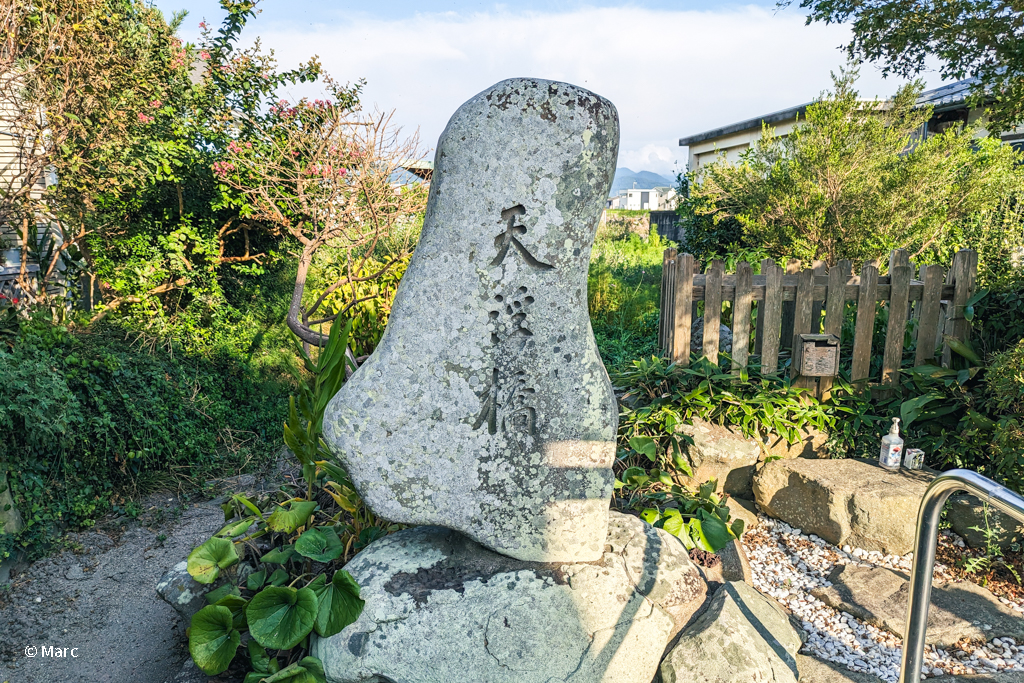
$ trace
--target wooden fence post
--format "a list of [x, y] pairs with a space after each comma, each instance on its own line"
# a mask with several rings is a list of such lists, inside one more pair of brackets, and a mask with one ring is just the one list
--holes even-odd
[[801, 376], [800, 371], [802, 359], [802, 350], [801, 335], [811, 333], [812, 327], [812, 316], [814, 304], [814, 297], [815, 275], [813, 270], [809, 268], [799, 273], [794, 309], [794, 322], [791, 343], [792, 350], [790, 376], [796, 380], [795, 385], [799, 387], [809, 388], [816, 383], [816, 378]]
[[[946, 334], [963, 342], [969, 341], [971, 325], [964, 315], [967, 303], [974, 293], [977, 267], [977, 253], [972, 250], [961, 250], [955, 255], [951, 272], [953, 278], [954, 292], [953, 299], [949, 308], [946, 323]], [[948, 344], [944, 344], [942, 362], [944, 366], [949, 367], [952, 359], [951, 350]]]
[[748, 262], [743, 261], [737, 264], [735, 295], [733, 310], [733, 330], [732, 357], [733, 361], [732, 374], [739, 375], [740, 369], [747, 366], [750, 337], [751, 307], [753, 296], [752, 286], [753, 280], [753, 270]]
[[669, 295], [668, 282], [668, 276], [669, 270], [668, 266], [670, 249], [665, 249], [663, 253], [663, 262], [660, 295], [660, 299], [658, 341], [658, 348], [662, 350], [666, 350], [666, 328], [669, 323], [667, 315], [667, 300]]
[[[825, 307], [824, 333], [833, 335], [840, 339], [842, 338], [842, 327], [844, 319], [846, 296], [846, 285], [851, 276], [852, 262], [848, 260], [842, 260], [828, 269], [828, 282]], [[834, 382], [833, 377], [819, 377], [819, 399], [828, 400]]]
[[[762, 299], [757, 305], [754, 355], [762, 356], [765, 324], [765, 303], [766, 299]], [[770, 268], [776, 264], [772, 259], [762, 259], [760, 271], [762, 276], [766, 276]]]
[[[784, 301], [783, 308], [781, 326], [781, 335], [780, 348], [784, 349], [789, 348], [792, 341], [795, 310], [795, 301]], [[800, 271], [800, 260], [789, 258], [787, 262], [785, 271], [786, 275], [797, 275]]]
[[855, 383], [862, 383], [859, 389], [865, 388], [869, 377], [872, 339], [874, 322], [876, 315], [875, 303], [877, 294], [878, 268], [872, 261], [863, 265], [861, 273], [852, 357], [851, 380]]
[[777, 373], [782, 313], [782, 292], [783, 271], [778, 265], [771, 261], [765, 261], [762, 266], [766, 281], [765, 298], [763, 302], [764, 310], [763, 324], [762, 367], [762, 374], [773, 374]]
[[920, 313], [917, 336], [915, 362], [915, 366], [923, 365], [929, 360], [934, 358], [938, 345], [935, 340], [939, 324], [939, 319], [941, 304], [941, 296], [944, 274], [944, 268], [940, 265], [921, 266], [921, 278], [924, 283], [922, 298], [915, 309], [915, 313]]
[[[810, 333], [817, 334], [821, 328], [821, 314], [825, 301], [814, 300], [811, 316], [812, 322], [812, 327]], [[815, 277], [826, 277], [828, 273], [828, 269], [826, 263], [820, 260], [814, 260], [812, 266]]]
[[909, 292], [912, 270], [909, 265], [895, 265], [890, 272], [890, 292], [888, 321], [882, 368], [881, 384], [891, 390], [898, 386], [899, 372], [901, 364], [908, 310]]
[[715, 259], [706, 271], [705, 290], [704, 294], [705, 308], [703, 331], [703, 353], [712, 363], [717, 363], [718, 357], [722, 305], [723, 297], [722, 287], [724, 276], [724, 261]]
[[693, 292], [693, 279], [695, 272], [694, 258], [691, 254], [685, 253], [676, 257], [676, 277], [674, 291], [674, 318], [672, 323], [674, 328], [671, 356], [672, 361], [684, 367], [688, 366], [690, 357], [692, 314]]

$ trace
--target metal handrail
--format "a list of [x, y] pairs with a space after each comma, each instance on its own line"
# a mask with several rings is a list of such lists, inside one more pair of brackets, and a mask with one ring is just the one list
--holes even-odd
[[912, 570], [910, 582], [910, 593], [904, 638], [900, 683], [920, 682], [924, 651], [940, 516], [944, 504], [951, 494], [960, 490], [969, 492], [1000, 511], [1024, 522], [1024, 498], [991, 480], [973, 471], [959, 469], [946, 472], [936, 477], [926, 490], [919, 509]]

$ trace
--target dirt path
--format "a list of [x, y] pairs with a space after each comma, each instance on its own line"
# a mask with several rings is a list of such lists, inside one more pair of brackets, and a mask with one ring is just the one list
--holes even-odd
[[[0, 591], [0, 683], [169, 683], [175, 681], [187, 656], [184, 625], [176, 612], [156, 594], [155, 587], [162, 574], [218, 529], [224, 518], [216, 502], [186, 504], [165, 495], [148, 501], [140, 523], [131, 522], [122, 528], [110, 523], [105, 529], [69, 535], [73, 547], [13, 574], [10, 589]], [[192, 680], [184, 676], [176, 681]]]

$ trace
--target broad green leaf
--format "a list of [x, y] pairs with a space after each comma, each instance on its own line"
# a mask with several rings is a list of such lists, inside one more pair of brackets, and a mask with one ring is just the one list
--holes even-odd
[[253, 597], [246, 610], [250, 634], [258, 643], [266, 648], [281, 649], [290, 649], [299, 643], [313, 629], [318, 607], [316, 594], [308, 588], [298, 589], [287, 587], [277, 587], [271, 586], [264, 589]]
[[743, 519], [736, 518], [738, 519], [733, 520], [730, 526], [730, 529], [736, 538], [741, 538], [744, 530], [745, 523]]
[[248, 601], [237, 595], [226, 595], [215, 603], [218, 606], [226, 607], [231, 611], [234, 629], [242, 630], [246, 629], [246, 616], [244, 611]]
[[276, 569], [268, 579], [267, 583], [272, 586], [281, 586], [289, 582], [289, 575], [287, 571], [283, 569]]
[[949, 335], [943, 335], [943, 338], [952, 350], [974, 364], [980, 365], [983, 363], [982, 359], [968, 342], [964, 342]]
[[646, 508], [640, 513], [640, 517], [649, 524], [653, 524], [659, 519], [660, 515], [659, 511], [655, 508]]
[[629, 445], [633, 450], [646, 456], [651, 462], [656, 461], [657, 455], [657, 445], [652, 438], [641, 436], [630, 438]]
[[265, 649], [254, 640], [250, 639], [247, 644], [251, 664], [254, 670], [265, 675], [269, 673], [270, 658]]
[[262, 516], [262, 512], [249, 498], [241, 494], [235, 494], [232, 498], [240, 503], [256, 516]]
[[205, 673], [212, 676], [223, 672], [228, 669], [240, 643], [240, 633], [234, 628], [231, 612], [226, 606], [206, 606], [193, 615], [189, 631], [189, 652], [198, 667]]
[[322, 663], [316, 657], [308, 656], [298, 662], [294, 663], [265, 679], [265, 683], [327, 683]]
[[350, 481], [350, 477], [344, 469], [326, 460], [325, 460], [315, 462], [316, 465], [324, 470], [329, 480], [332, 480], [340, 484], [348, 484]]
[[680, 513], [677, 509], [670, 509], [665, 510], [663, 519], [662, 528], [675, 536], [679, 537], [684, 527], [684, 523]]
[[930, 403], [941, 398], [940, 394], [932, 393], [928, 393], [913, 398], [903, 402], [900, 407], [900, 414], [904, 429], [908, 427], [921, 415], [925, 406]]
[[227, 568], [237, 563], [239, 559], [233, 543], [228, 539], [213, 537], [194, 549], [189, 555], [187, 561], [187, 570], [196, 582], [207, 584], [214, 582], [222, 569]]
[[281, 505], [267, 519], [267, 526], [274, 531], [286, 533], [292, 533], [300, 527], [305, 525], [316, 508], [318, 503], [311, 501], [291, 501], [287, 510]]
[[623, 474], [623, 478], [627, 485], [635, 488], [643, 485], [649, 478], [645, 470], [638, 467], [629, 467]]
[[229, 595], [240, 595], [239, 589], [235, 586], [229, 583], [227, 583], [207, 593], [205, 597], [207, 604], [213, 605], [223, 598]]
[[321, 591], [317, 593], [319, 605], [315, 625], [316, 633], [322, 637], [329, 637], [339, 632], [359, 618], [365, 603], [359, 596], [360, 588], [350, 573], [344, 570], [338, 570], [334, 575], [330, 584]]
[[299, 554], [315, 561], [327, 563], [340, 557], [344, 552], [344, 547], [335, 530], [330, 527], [314, 527], [302, 533], [296, 541], [294, 547]]
[[704, 537], [710, 547], [709, 550], [716, 553], [730, 543], [733, 537], [731, 532], [727, 525], [722, 520], [710, 513], [702, 509], [697, 514], [701, 521], [701, 529]]
[[262, 569], [249, 575], [246, 580], [246, 588], [251, 591], [256, 591], [260, 589], [266, 581], [267, 571], [266, 569]]
[[218, 531], [215, 535], [219, 537], [231, 538], [245, 533], [252, 524], [260, 520], [260, 517], [247, 517], [235, 522], [228, 523]]
[[263, 555], [260, 559], [261, 563], [284, 564], [288, 561], [296, 554], [293, 545], [287, 545], [272, 550]]

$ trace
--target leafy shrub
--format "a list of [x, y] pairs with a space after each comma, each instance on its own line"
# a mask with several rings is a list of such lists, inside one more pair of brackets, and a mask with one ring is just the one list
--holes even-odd
[[180, 353], [180, 349], [142, 348], [108, 327], [91, 334], [73, 333], [46, 323], [25, 322], [12, 349], [0, 344], [0, 465], [6, 469], [15, 503], [25, 520], [25, 528], [16, 535], [0, 535], [0, 558], [18, 547], [27, 550], [31, 558], [44, 553], [62, 528], [87, 526], [129, 496], [180, 483], [193, 488], [209, 478], [265, 463], [281, 446], [277, 422], [285, 404], [289, 382], [236, 358], [223, 356], [197, 357]]

